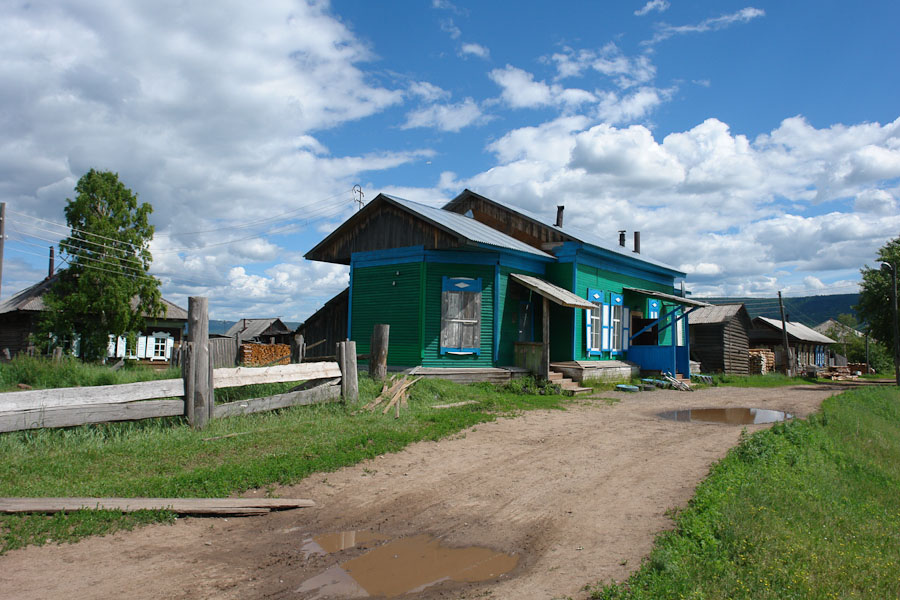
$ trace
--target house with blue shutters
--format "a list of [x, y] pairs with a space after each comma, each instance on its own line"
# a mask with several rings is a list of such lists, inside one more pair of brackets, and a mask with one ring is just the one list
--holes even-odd
[[[579, 381], [587, 378], [634, 376], [641, 370], [689, 374], [687, 323], [690, 310], [705, 304], [684, 297], [675, 290], [686, 274], [673, 267], [640, 254], [639, 248], [625, 249], [623, 234], [619, 245], [606, 243], [603, 231], [585, 231], [563, 226], [561, 208], [556, 223], [550, 224], [533, 215], [466, 190], [440, 209], [382, 193], [304, 255], [308, 259], [350, 265], [350, 286], [343, 306], [330, 301], [327, 313], [312, 315], [299, 330], [322, 330], [316, 320], [346, 316], [345, 338], [356, 341], [358, 354], [367, 354], [374, 324], [390, 324], [389, 367], [414, 368], [427, 374], [479, 373], [489, 379], [525, 367], [547, 378], [557, 371]], [[306, 339], [308, 346], [320, 340]]]

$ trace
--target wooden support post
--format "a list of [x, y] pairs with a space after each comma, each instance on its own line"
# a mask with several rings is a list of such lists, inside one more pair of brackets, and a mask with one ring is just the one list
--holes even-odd
[[389, 344], [389, 332], [390, 326], [387, 324], [376, 324], [374, 327], [370, 346], [369, 369], [370, 377], [376, 380], [382, 380], [386, 377], [387, 371], [387, 360]]
[[550, 306], [548, 298], [542, 296], [542, 345], [541, 354], [540, 377], [545, 380], [549, 380], [550, 368]]
[[182, 343], [181, 350], [181, 362], [182, 376], [184, 384], [185, 409], [184, 414], [189, 424], [194, 422], [194, 406], [192, 401], [194, 393], [194, 381], [191, 370], [193, 361], [193, 344], [188, 340]]
[[781, 292], [779, 289], [778, 296], [781, 316], [783, 345], [784, 350], [783, 363], [785, 375], [789, 377], [792, 375], [792, 362], [788, 336], [786, 329], [786, 324], [784, 308], [782, 298]]
[[355, 341], [346, 341], [338, 344], [338, 348], [337, 355], [342, 374], [341, 383], [341, 394], [344, 402], [355, 402], [358, 398], [358, 379], [357, 362], [356, 345]]
[[53, 350], [53, 361], [57, 363], [61, 362], [62, 356], [62, 349], [60, 346], [56, 346]]
[[193, 385], [192, 394], [187, 397], [187, 402], [193, 405], [192, 415], [189, 414], [189, 420], [192, 427], [196, 429], [204, 428], [209, 419], [211, 398], [210, 389], [211, 380], [209, 354], [208, 321], [208, 299], [204, 297], [189, 297], [189, 334], [192, 344], [190, 375], [190, 380]]
[[294, 334], [291, 339], [291, 363], [302, 363], [303, 359], [304, 339], [303, 335], [299, 334]]

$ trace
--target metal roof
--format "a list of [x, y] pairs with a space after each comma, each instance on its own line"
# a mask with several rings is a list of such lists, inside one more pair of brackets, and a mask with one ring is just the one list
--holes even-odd
[[434, 225], [475, 243], [514, 250], [551, 259], [556, 258], [549, 254], [490, 227], [476, 220], [457, 213], [426, 205], [386, 194], [379, 194], [386, 200], [410, 212], [414, 213]]
[[577, 228], [566, 226], [560, 227], [525, 209], [514, 207], [506, 203], [485, 197], [470, 190], [466, 190], [444, 206], [448, 206], [454, 202], [467, 191], [484, 200], [516, 213], [538, 224], [558, 231], [573, 241], [577, 241], [613, 253], [636, 260], [642, 261], [673, 272], [682, 277], [687, 274], [672, 266], [639, 253], [635, 253], [617, 244], [611, 244], [595, 233]]
[[712, 305], [698, 308], [690, 313], [690, 325], [723, 323], [736, 316], [744, 305], [742, 304], [725, 304], [721, 305]]
[[269, 328], [274, 326], [273, 331], [269, 332], [268, 335], [275, 335], [291, 333], [291, 330], [278, 318], [263, 318], [261, 319], [241, 319], [229, 328], [225, 335], [233, 337], [240, 333], [243, 340], [248, 340], [257, 337], [266, 332]]
[[[660, 299], [674, 302], [685, 305], [699, 307], [706, 307], [711, 305], [707, 303], [687, 298], [645, 289], [625, 287], [624, 290], [641, 294]], [[690, 316], [693, 316], [693, 311]]]
[[509, 273], [511, 278], [533, 291], [560, 305], [568, 307], [577, 308], [594, 309], [595, 305], [571, 292], [541, 279], [536, 277], [515, 273]]
[[[800, 341], [811, 342], [825, 344], [832, 344], [836, 342], [830, 338], [817, 332], [810, 328], [799, 323], [789, 321], [785, 323], [785, 329], [790, 336]], [[782, 331], [782, 323], [780, 320], [759, 316], [754, 319], [754, 322], [758, 320], [775, 329]]]

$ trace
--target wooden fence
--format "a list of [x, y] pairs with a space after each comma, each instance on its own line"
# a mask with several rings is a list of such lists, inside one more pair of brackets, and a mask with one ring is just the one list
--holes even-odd
[[[211, 368], [208, 338], [204, 344], [206, 313], [206, 298], [189, 299], [192, 345], [183, 355], [183, 378], [107, 386], [63, 388], [4, 393], [0, 395], [0, 432], [182, 415], [186, 416], [193, 427], [202, 429], [209, 419], [266, 411], [285, 407], [358, 398], [355, 341], [339, 342], [336, 351], [338, 362], [320, 362], [260, 367]], [[212, 390], [246, 385], [291, 381], [305, 381], [287, 393], [215, 405]], [[207, 351], [194, 352], [197, 347]]]

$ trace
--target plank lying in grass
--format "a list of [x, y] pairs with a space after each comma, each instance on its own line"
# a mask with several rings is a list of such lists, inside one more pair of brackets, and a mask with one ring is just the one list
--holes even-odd
[[479, 404], [479, 402], [475, 400], [471, 400], [465, 401], [445, 404], [438, 404], [430, 406], [433, 409], [446, 409], [475, 404]]
[[255, 515], [264, 514], [272, 510], [281, 510], [316, 506], [315, 502], [308, 499], [288, 499], [206, 498], [61, 498], [20, 498], [0, 498], [0, 513], [12, 514], [17, 513], [45, 513], [68, 512], [85, 509], [110, 510], [118, 510], [124, 512], [132, 512], [140, 510], [167, 510], [181, 514]]

